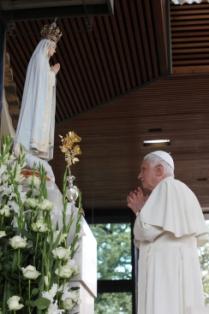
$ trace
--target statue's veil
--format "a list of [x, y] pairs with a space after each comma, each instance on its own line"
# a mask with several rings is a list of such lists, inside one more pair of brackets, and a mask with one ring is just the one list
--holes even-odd
[[[51, 108], [51, 112], [46, 112], [47, 108], [48, 96], [49, 79], [50, 67], [49, 62], [48, 49], [52, 43], [52, 41], [47, 39], [42, 39], [37, 46], [32, 55], [27, 69], [26, 77], [23, 94], [19, 119], [16, 133], [14, 141], [15, 145], [17, 143], [22, 144], [27, 151], [31, 151], [33, 143], [38, 145], [44, 142], [44, 138], [47, 134], [44, 134], [42, 126], [46, 123], [46, 114], [50, 117], [55, 113], [55, 95], [53, 95], [54, 101], [53, 99], [54, 104]], [[54, 132], [54, 126], [55, 125], [51, 126]]]

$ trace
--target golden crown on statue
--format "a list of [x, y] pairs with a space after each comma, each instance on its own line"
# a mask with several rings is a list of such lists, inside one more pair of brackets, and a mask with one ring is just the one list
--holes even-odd
[[60, 29], [57, 25], [56, 22], [51, 23], [53, 24], [48, 24], [44, 25], [44, 26], [41, 31], [41, 35], [43, 39], [44, 38], [54, 41], [56, 43], [57, 43], [62, 35], [62, 33]]

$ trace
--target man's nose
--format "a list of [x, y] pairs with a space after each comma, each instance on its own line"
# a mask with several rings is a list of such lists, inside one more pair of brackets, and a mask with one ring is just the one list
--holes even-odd
[[139, 181], [142, 177], [141, 171], [138, 175], [137, 179], [139, 179]]

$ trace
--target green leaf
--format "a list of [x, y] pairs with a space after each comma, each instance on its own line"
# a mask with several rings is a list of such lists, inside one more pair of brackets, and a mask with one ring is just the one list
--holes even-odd
[[32, 288], [31, 294], [32, 296], [36, 296], [39, 292], [39, 289], [35, 288], [33, 290]]
[[50, 304], [50, 300], [49, 300], [45, 298], [42, 297], [33, 302], [33, 306], [37, 307], [40, 311], [41, 310], [47, 309]]

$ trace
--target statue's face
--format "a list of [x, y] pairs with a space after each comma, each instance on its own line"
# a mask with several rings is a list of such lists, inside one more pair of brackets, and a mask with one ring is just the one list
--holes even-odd
[[56, 51], [56, 44], [55, 43], [51, 43], [48, 50], [48, 56], [51, 57], [53, 56]]

